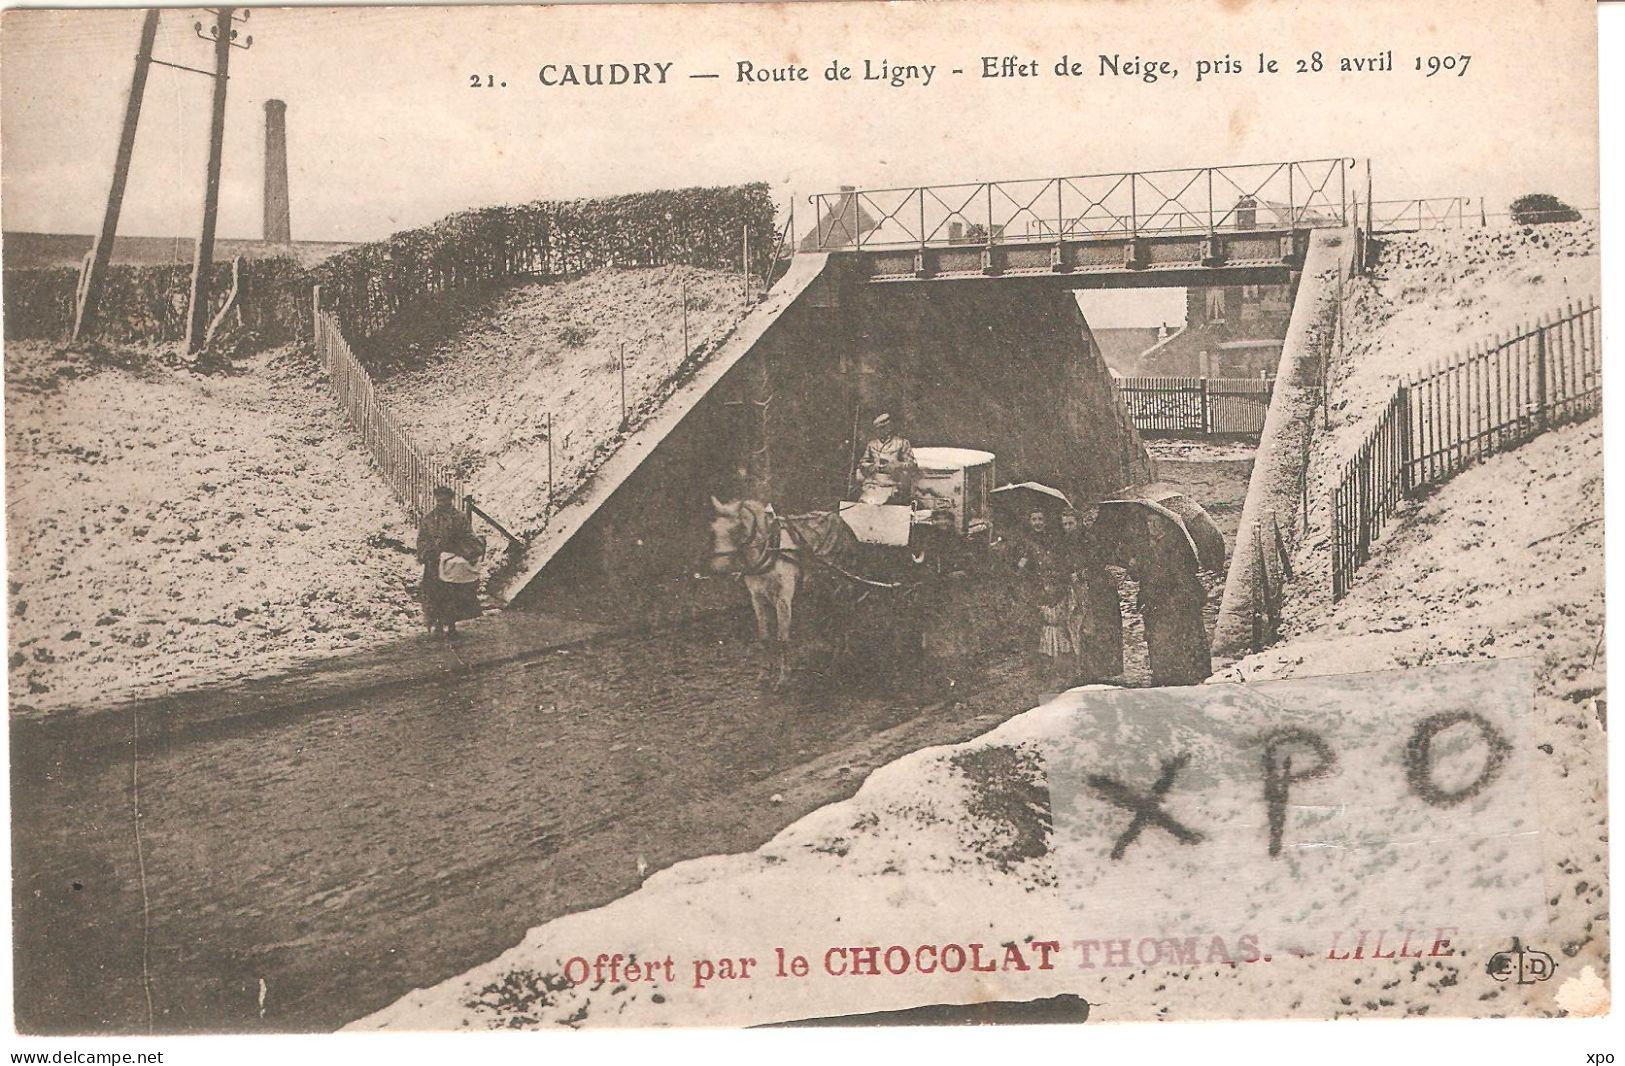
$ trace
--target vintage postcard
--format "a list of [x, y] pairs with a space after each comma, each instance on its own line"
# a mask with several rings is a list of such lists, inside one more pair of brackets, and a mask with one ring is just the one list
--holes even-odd
[[13, 1026], [28, 1037], [1063, 1022], [1385, 1019], [1600, 1017], [1610, 1010], [1597, 12], [1582, 0], [1279, 2], [1275, 0], [1001, 0], [997, 2], [35, 10], [0, 15]]

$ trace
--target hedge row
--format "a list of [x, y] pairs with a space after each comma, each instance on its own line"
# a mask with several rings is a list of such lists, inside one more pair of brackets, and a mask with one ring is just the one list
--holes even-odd
[[[185, 339], [192, 267], [182, 264], [154, 266], [115, 265], [109, 269], [99, 309], [97, 337], [122, 342], [177, 342]], [[310, 334], [310, 274], [291, 257], [245, 260], [240, 325], [256, 333], [263, 344], [274, 345], [306, 339]], [[70, 267], [5, 269], [3, 291], [6, 339], [63, 339], [71, 333], [80, 270]], [[211, 318], [223, 304], [231, 289], [231, 263], [215, 263], [211, 288]]]
[[[249, 279], [243, 307], [244, 324], [269, 345], [311, 337], [310, 289], [319, 281], [324, 306], [334, 311], [352, 342], [369, 336], [418, 299], [475, 283], [514, 276], [569, 276], [604, 267], [626, 268], [681, 264], [720, 269], [738, 269], [744, 237], [748, 232], [754, 271], [764, 272], [775, 233], [775, 210], [765, 183], [740, 186], [683, 189], [588, 200], [553, 201], [462, 211], [433, 224], [341, 252], [308, 271], [291, 259], [255, 259], [244, 263]], [[100, 337], [122, 341], [175, 341], [184, 339], [191, 267], [182, 265], [111, 267], [100, 313]], [[65, 337], [71, 329], [79, 270], [68, 267], [4, 271], [5, 334], [8, 339]], [[230, 264], [216, 264], [212, 316], [230, 288]]]
[[718, 269], [739, 268], [743, 238], [748, 231], [754, 270], [761, 271], [772, 251], [775, 210], [765, 183], [740, 186], [679, 189], [590, 200], [542, 201], [516, 206], [478, 209], [455, 214], [429, 226], [397, 234], [383, 241], [350, 249], [321, 263], [314, 271], [323, 288], [323, 304], [336, 312], [352, 342], [373, 334], [405, 306], [421, 298], [487, 280], [517, 276], [569, 276], [604, 267], [646, 267], [678, 263]]

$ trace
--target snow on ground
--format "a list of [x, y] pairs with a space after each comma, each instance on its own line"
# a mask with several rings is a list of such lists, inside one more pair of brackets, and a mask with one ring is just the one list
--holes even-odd
[[1309, 520], [1294, 557], [1295, 579], [1286, 586], [1288, 629], [1299, 611], [1328, 598], [1331, 586], [1331, 499], [1348, 461], [1369, 436], [1375, 420], [1403, 379], [1466, 353], [1471, 346], [1526, 327], [1540, 316], [1600, 293], [1600, 264], [1596, 222], [1390, 235], [1384, 238], [1380, 256], [1370, 275], [1347, 284], [1344, 357], [1330, 368], [1329, 426], [1317, 421], [1308, 474]]
[[[415, 532], [372, 469], [309, 358], [281, 351], [239, 361], [226, 373], [201, 374], [146, 351], [100, 348], [69, 353], [47, 343], [6, 345], [7, 514], [11, 556], [11, 681], [14, 713], [40, 713], [82, 702], [141, 695], [271, 673], [308, 658], [376, 645], [417, 630]], [[483, 506], [517, 532], [536, 526], [546, 504], [546, 412], [554, 412], [556, 486], [561, 502], [620, 439], [619, 344], [626, 343], [626, 394], [633, 423], [713, 350], [744, 314], [737, 274], [677, 267], [600, 273], [571, 281], [459, 294], [462, 330], [424, 356], [410, 331], [445, 332], [448, 316], [408, 315], [381, 340], [400, 344], [385, 360], [388, 405], [429, 444], [453, 452], [472, 473], [471, 488]], [[683, 361], [683, 290], [686, 282], [691, 361]]]
[[1383, 236], [1380, 256], [1369, 276], [1351, 280], [1346, 291], [1344, 356], [1341, 365], [1331, 368], [1331, 432], [1316, 443], [1321, 459], [1341, 465], [1368, 435], [1371, 419], [1387, 403], [1400, 379], [1467, 353], [1473, 345], [1527, 328], [1540, 316], [1600, 293], [1600, 256], [1596, 222], [1439, 231]]
[[1561, 964], [1578, 954], [1606, 956], [1608, 945], [1603, 480], [1601, 419], [1555, 430], [1459, 474], [1427, 499], [1403, 509], [1343, 600], [1332, 605], [1327, 597], [1299, 610], [1284, 642], [1237, 662], [1214, 681], [1247, 681], [1375, 669], [1416, 667], [1479, 659], [1529, 657], [1536, 664], [1535, 743], [1542, 755], [1538, 788], [1547, 835], [1545, 860], [1552, 924], [1544, 946]]
[[1295, 576], [1286, 586], [1284, 642], [1238, 662], [1214, 680], [1253, 680], [1530, 655], [1537, 662], [1537, 730], [1546, 758], [1546, 821], [1564, 841], [1547, 865], [1564, 952], [1594, 939], [1606, 951], [1604, 755], [1604, 587], [1602, 426], [1599, 419], [1555, 430], [1457, 475], [1423, 500], [1403, 503], [1342, 602], [1331, 604], [1330, 497], [1346, 463], [1403, 377], [1466, 351], [1471, 344], [1526, 326], [1539, 316], [1598, 294], [1599, 264], [1595, 222], [1403, 235], [1388, 238], [1371, 278], [1354, 281], [1349, 292], [1344, 360], [1332, 369], [1330, 428], [1317, 428], [1309, 470], [1310, 523], [1293, 556]]
[[1147, 438], [1144, 442], [1148, 453], [1156, 460], [1211, 462], [1252, 461], [1257, 453], [1256, 442], [1200, 439]]
[[10, 343], [5, 346], [10, 673], [14, 715], [273, 672], [304, 658], [377, 644], [417, 628], [416, 566], [389, 541], [410, 545], [415, 535], [356, 444], [311, 359], [280, 350], [240, 361], [231, 372], [208, 375], [169, 365], [151, 353], [128, 351], [63, 352], [48, 344]]
[[[867, 979], [819, 977], [826, 945], [983, 944], [986, 956], [1000, 960], [1013, 942], [1031, 966], [1037, 939], [1088, 935], [1071, 910], [1108, 882], [1059, 873], [1052, 847], [1051, 769], [1058, 743], [1081, 745], [1072, 765], [1117, 766], [1151, 734], [1133, 730], [1112, 750], [1100, 710], [1073, 693], [963, 745], [920, 751], [877, 770], [851, 800], [814, 811], [754, 853], [697, 860], [654, 875], [631, 897], [539, 927], [503, 956], [358, 1021], [355, 1027], [403, 1029], [628, 1025], [742, 1025], [825, 1013], [886, 1011], [928, 1003], [1083, 995], [1100, 1019], [1185, 1019], [1246, 1016], [1477, 1015], [1549, 1010], [1484, 977], [1485, 950], [1457, 959], [1339, 961], [1276, 955], [1267, 964], [1242, 962], [1235, 929], [1209, 929], [1200, 913], [1188, 918], [1203, 965], [1107, 967], [1081, 978], [1070, 942], [1058, 969]], [[1531, 945], [1554, 955], [1562, 980], [1607, 967], [1603, 735], [1592, 698], [1602, 685], [1601, 525], [1585, 523], [1601, 514], [1600, 425], [1595, 421], [1552, 433], [1459, 476], [1402, 523], [1351, 595], [1320, 620], [1320, 631], [1242, 661], [1217, 681], [1248, 681], [1534, 655], [1538, 693], [1532, 730], [1514, 755], [1536, 780], [1543, 836], [1538, 856], [1550, 926], [1525, 929]], [[1488, 891], [1508, 869], [1478, 842], [1442, 830], [1433, 834], [1417, 876], [1430, 876], [1428, 892]], [[769, 969], [774, 946], [809, 955], [811, 979], [721, 980], [694, 989], [693, 959], [748, 956]], [[640, 980], [582, 978], [586, 960], [619, 952], [647, 964], [673, 957], [674, 968]], [[1211, 823], [1257, 808], [1257, 792], [1206, 788], [1194, 811]], [[1184, 853], [1159, 831], [1163, 877], [1143, 871], [1147, 902], [1183, 877], [1214, 875], [1200, 865], [1178, 874]], [[1315, 726], [1388, 737], [1388, 709], [1356, 701], [1339, 726], [1318, 714]], [[1347, 906], [1347, 883], [1329, 878], [1300, 901], [1309, 910]], [[1234, 967], [1213, 956], [1209, 932], [1223, 933]], [[1381, 773], [1364, 774], [1349, 761], [1347, 774], [1376, 788]]]
[[[1480, 813], [1440, 815], [1406, 794], [1394, 718], [1370, 711], [1361, 679], [1342, 682], [1335, 712], [1299, 693], [1276, 708], [1228, 707], [1220, 696], [1198, 710], [1192, 697], [1212, 689], [1073, 692], [967, 743], [918, 751], [875, 771], [852, 799], [816, 810], [752, 853], [694, 860], [650, 875], [639, 891], [608, 905], [548, 922], [498, 958], [356, 1021], [351, 1028], [393, 1030], [757, 1024], [807, 1017], [882, 1012], [929, 1004], [1029, 1000], [1071, 993], [1088, 1000], [1095, 1020], [1156, 1020], [1291, 1016], [1522, 1013], [1538, 1009], [1516, 988], [1508, 997], [1483, 971], [1484, 945], [1469, 955], [1416, 958], [1435, 947], [1436, 929], [1413, 938], [1408, 958], [1326, 960], [1330, 935], [1289, 954], [1290, 933], [1272, 932], [1279, 921], [1342, 930], [1341, 921], [1403, 920], [1380, 905], [1455, 915], [1461, 891], [1478, 893], [1508, 870], [1503, 857], [1525, 841], [1449, 832], [1450, 818], [1473, 827]], [[1265, 858], [1255, 748], [1244, 741], [1265, 720], [1309, 717], [1339, 744], [1339, 773], [1326, 808], [1294, 807], [1289, 856], [1274, 864]], [[1182, 747], [1196, 758], [1170, 800], [1172, 813], [1211, 834], [1201, 847], [1185, 847], [1157, 826], [1136, 839], [1122, 863], [1106, 854], [1132, 820], [1128, 812], [1077, 785], [1084, 769], [1143, 784], [1156, 775], [1156, 759]], [[1490, 897], [1540, 905], [1538, 879]], [[869, 945], [882, 952], [879, 973], [853, 974]], [[1501, 789], [1499, 801], [1524, 809], [1535, 800], [1520, 789]], [[638, 964], [635, 976], [596, 969], [612, 957]], [[1387, 885], [1372, 898], [1350, 883], [1352, 873]], [[1113, 962], [1104, 945], [1123, 937], [1133, 955]], [[1350, 843], [1329, 826], [1353, 808]], [[1455, 675], [1434, 688], [1486, 691]]]
[[[542, 526], [547, 504], [547, 415], [553, 414], [553, 487], [559, 504], [581, 485], [626, 435], [621, 428], [621, 353], [624, 345], [626, 403], [631, 426], [647, 415], [721, 343], [745, 313], [738, 275], [687, 266], [603, 271], [567, 281], [525, 284], [501, 289], [491, 305], [459, 332], [409, 351], [406, 337], [386, 337], [389, 359], [408, 368], [381, 381], [385, 401], [428, 449], [452, 456], [481, 506], [517, 533]], [[684, 358], [684, 293], [686, 284], [689, 361]]]
[[1534, 655], [1541, 661], [1545, 692], [1579, 700], [1602, 692], [1604, 678], [1601, 642], [1604, 613], [1602, 423], [1596, 419], [1555, 430], [1458, 474], [1425, 499], [1404, 505], [1341, 601], [1333, 605], [1328, 595], [1302, 595], [1283, 644], [1238, 662], [1233, 673], [1242, 680], [1295, 675], [1312, 658], [1318, 672], [1426, 665], [1449, 660]]

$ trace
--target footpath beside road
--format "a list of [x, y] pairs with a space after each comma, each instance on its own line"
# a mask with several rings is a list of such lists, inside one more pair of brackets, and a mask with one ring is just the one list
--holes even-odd
[[12, 760], [61, 760], [76, 752], [112, 745], [129, 745], [132, 734], [150, 738], [167, 738], [199, 728], [364, 698], [383, 689], [410, 687], [529, 657], [631, 629], [510, 610], [491, 614], [464, 625], [456, 641], [432, 639], [425, 633], [358, 652], [315, 658], [294, 668], [267, 676], [200, 685], [170, 694], [62, 710], [11, 721]]

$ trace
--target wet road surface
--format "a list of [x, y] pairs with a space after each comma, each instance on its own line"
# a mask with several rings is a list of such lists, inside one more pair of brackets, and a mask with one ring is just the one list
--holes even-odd
[[[810, 682], [782, 695], [761, 691], [752, 646], [738, 638], [738, 619], [709, 619], [653, 635], [614, 637], [408, 687], [277, 721], [213, 725], [177, 738], [143, 740], [134, 759], [129, 740], [53, 765], [13, 768], [13, 839], [17, 1025], [25, 1032], [132, 1032], [151, 1028], [160, 1031], [328, 1030], [496, 955], [547, 919], [607, 902], [637, 888], [639, 857], [655, 870], [694, 856], [752, 849], [809, 809], [852, 793], [870, 769], [917, 747], [966, 739], [1033, 705], [1036, 694], [1014, 653], [993, 654], [978, 693], [926, 708], [902, 696], [821, 689]], [[425, 654], [456, 653], [426, 642]]]

